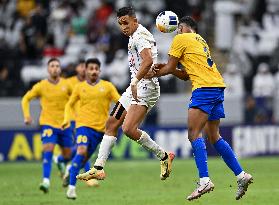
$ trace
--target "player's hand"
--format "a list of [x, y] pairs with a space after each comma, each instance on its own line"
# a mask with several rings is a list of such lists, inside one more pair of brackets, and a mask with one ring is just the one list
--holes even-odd
[[167, 64], [159, 63], [161, 64], [156, 64], [152, 66], [152, 68], [153, 72], [157, 73], [160, 69], [166, 65]]
[[32, 121], [32, 117], [28, 117], [24, 119], [24, 122], [27, 126], [28, 125], [32, 124], [33, 120]]
[[69, 124], [69, 122], [64, 120], [61, 126], [62, 129], [64, 130]]
[[152, 70], [154, 69], [150, 69], [146, 75], [145, 74], [144, 79], [150, 79], [154, 77], [155, 75], [157, 73]]
[[132, 95], [136, 102], [140, 102], [139, 101], [137, 97], [137, 85], [139, 81], [136, 77], [134, 77], [131, 83], [131, 89]]

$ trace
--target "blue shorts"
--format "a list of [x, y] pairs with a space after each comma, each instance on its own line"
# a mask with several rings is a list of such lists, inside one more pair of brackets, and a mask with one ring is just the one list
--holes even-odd
[[41, 139], [43, 144], [49, 143], [58, 144], [62, 147], [71, 147], [73, 146], [73, 142], [72, 131], [70, 128], [64, 129], [64, 130], [52, 127], [53, 126], [46, 125], [42, 125], [41, 128]]
[[188, 108], [197, 108], [207, 113], [208, 115], [208, 119], [209, 121], [218, 120], [221, 118], [225, 118], [224, 107], [223, 108], [224, 94], [224, 88], [199, 88], [193, 91], [189, 106]]
[[76, 142], [77, 146], [87, 146], [87, 148], [88, 156], [90, 157], [96, 149], [100, 142], [102, 141], [104, 133], [102, 132], [95, 131], [94, 129], [87, 127], [83, 126], [76, 129]]

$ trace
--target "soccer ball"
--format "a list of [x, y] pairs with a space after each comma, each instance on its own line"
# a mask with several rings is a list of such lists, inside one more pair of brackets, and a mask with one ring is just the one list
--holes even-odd
[[170, 33], [176, 30], [178, 26], [178, 18], [176, 14], [174, 12], [170, 11], [163, 11], [157, 16], [156, 21], [156, 26], [159, 31], [165, 33]]

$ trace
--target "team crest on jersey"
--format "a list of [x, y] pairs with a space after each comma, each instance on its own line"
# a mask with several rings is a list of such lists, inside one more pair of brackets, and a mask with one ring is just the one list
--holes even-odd
[[100, 92], [104, 92], [105, 90], [105, 88], [103, 87], [101, 87], [99, 88]]
[[63, 86], [61, 89], [63, 90], [61, 91], [66, 91], [66, 87]]

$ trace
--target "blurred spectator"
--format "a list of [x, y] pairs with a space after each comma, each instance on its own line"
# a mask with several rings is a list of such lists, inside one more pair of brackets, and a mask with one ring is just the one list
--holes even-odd
[[64, 53], [65, 52], [61, 49], [55, 46], [54, 40], [54, 36], [53, 34], [49, 34], [46, 38], [46, 42], [43, 52], [43, 56], [46, 57], [50, 57], [48, 58], [55, 57], [59, 57], [63, 55]]
[[29, 61], [38, 59], [41, 55], [42, 47], [41, 36], [36, 32], [36, 28], [32, 21], [31, 15], [25, 18], [27, 19], [26, 20], [25, 24], [23, 27], [21, 32], [20, 45], [20, 50], [24, 58]]
[[69, 22], [70, 12], [70, 8], [69, 3], [68, 5], [66, 1], [61, 1], [56, 7], [52, 9], [49, 20], [50, 26], [52, 28], [52, 32], [54, 36], [54, 40], [55, 46], [61, 49], [62, 49], [65, 47], [68, 35], [70, 28]]
[[274, 78], [270, 72], [268, 64], [264, 63], [260, 63], [262, 64], [259, 64], [257, 72], [253, 80], [253, 90], [252, 90], [254, 98], [255, 97], [272, 97], [274, 93], [275, 89], [275, 85]]
[[273, 120], [273, 96], [275, 92], [275, 80], [273, 76], [269, 70], [269, 65], [265, 63], [260, 63], [262, 64], [259, 64], [257, 73], [253, 80], [253, 96], [255, 97], [256, 101], [256, 106], [261, 109], [257, 116], [257, 122], [272, 122]]
[[258, 110], [256, 106], [256, 102], [254, 98], [252, 98], [254, 97], [250, 95], [246, 97], [245, 106], [245, 111], [244, 115], [245, 119], [245, 123], [250, 124], [251, 124], [255, 123], [256, 119], [256, 117]]
[[239, 70], [236, 66], [235, 64], [228, 64], [226, 70], [226, 71], [223, 75], [226, 86], [225, 93], [226, 96], [231, 97], [243, 97], [244, 95], [244, 86], [243, 79], [242, 75]]
[[275, 81], [275, 96], [278, 97], [279, 95], [279, 64], [278, 62], [277, 68], [277, 72], [276, 72], [274, 77]]
[[271, 67], [271, 71], [277, 72], [278, 70], [277, 66], [279, 65], [279, 39], [277, 42], [277, 45], [275, 49], [270, 58], [270, 59], [269, 63]]
[[47, 35], [48, 29], [47, 18], [47, 14], [46, 12], [40, 4], [37, 4], [34, 10], [32, 10], [31, 14], [32, 24], [34, 27], [37, 35], [41, 37], [45, 37]]
[[22, 17], [27, 17], [31, 11], [35, 8], [36, 2], [35, 4], [35, 0], [17, 0], [17, 6], [16, 4], [17, 10]]
[[13, 88], [15, 88], [12, 82], [10, 78], [9, 80], [9, 71], [7, 67], [3, 65], [0, 65], [0, 97], [7, 96], [14, 96], [15, 93], [14, 92]]
[[119, 92], [119, 93], [123, 93], [128, 86], [129, 84], [130, 79], [129, 76], [129, 69], [128, 65], [122, 63], [126, 61], [127, 59], [127, 53], [125, 50], [121, 49], [116, 52], [114, 61], [106, 66], [108, 68], [105, 68], [105, 75], [117, 88]]
[[107, 3], [107, 1], [105, 0], [100, 0], [101, 2], [101, 6], [95, 10], [95, 11], [91, 17], [90, 16], [88, 27], [88, 36], [89, 42], [94, 43], [96, 42], [100, 34], [102, 29], [106, 24], [109, 17], [112, 13], [113, 12], [113, 8], [111, 4]]

